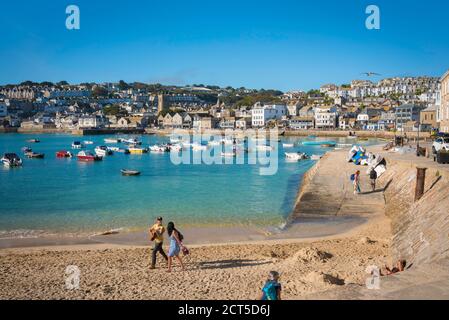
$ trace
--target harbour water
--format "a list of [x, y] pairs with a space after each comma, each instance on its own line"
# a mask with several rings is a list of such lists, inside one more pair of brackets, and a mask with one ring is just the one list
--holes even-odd
[[[58, 150], [72, 151], [76, 156], [77, 150], [71, 150], [71, 142], [90, 140], [95, 144], [86, 146], [86, 150], [92, 150], [98, 145], [105, 145], [104, 140], [114, 136], [93, 136], [75, 137], [70, 135], [48, 134], [35, 135], [3, 134], [0, 138], [0, 153], [15, 152], [23, 158], [23, 167], [10, 169], [4, 167], [0, 168], [0, 238], [31, 237], [47, 234], [85, 234], [119, 228], [130, 231], [144, 230], [158, 215], [186, 226], [228, 225], [233, 226], [278, 226], [285, 222], [293, 207], [303, 174], [315, 163], [311, 160], [302, 160], [298, 162], [287, 162], [283, 152], [302, 152], [319, 155], [331, 150], [317, 145], [306, 146], [301, 143], [306, 140], [321, 140], [295, 137], [282, 138], [276, 149], [279, 155], [278, 172], [271, 176], [260, 175], [259, 166], [246, 163], [242, 165], [205, 165], [173, 164], [168, 153], [158, 154], [128, 155], [117, 153], [99, 162], [85, 163], [77, 161], [76, 157], [71, 159], [58, 159], [55, 155]], [[169, 138], [162, 136], [138, 136], [145, 146], [169, 142]], [[45, 153], [45, 159], [26, 159], [20, 152], [25, 145], [37, 152]], [[124, 177], [119, 171], [124, 168], [139, 170], [143, 173], [137, 177]], [[335, 139], [322, 138], [323, 142], [333, 140], [342, 144], [350, 144], [356, 141], [343, 138]], [[373, 139], [359, 143], [363, 145], [377, 144], [378, 140]], [[282, 143], [294, 143], [294, 148], [284, 149]], [[26, 141], [33, 138], [39, 139], [41, 143], [31, 144]]]

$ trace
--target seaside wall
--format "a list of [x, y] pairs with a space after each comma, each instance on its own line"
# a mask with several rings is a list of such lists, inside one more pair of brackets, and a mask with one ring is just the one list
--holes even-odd
[[[287, 130], [285, 133], [286, 136], [307, 136], [314, 135], [320, 137], [349, 137], [349, 131], [335, 130], [309, 130], [305, 131], [297, 130]], [[374, 138], [393, 139], [395, 136], [395, 132], [379, 131], [350, 131], [355, 132], [358, 137], [365, 138]], [[430, 138], [430, 132], [419, 132], [420, 140], [425, 140]], [[407, 132], [407, 137], [414, 139], [417, 138], [418, 134], [417, 132]], [[396, 133], [397, 136], [402, 135], [401, 133]]]
[[393, 235], [392, 242], [393, 258], [398, 259], [406, 259], [409, 264], [419, 265], [437, 261], [449, 257], [449, 168], [429, 167], [426, 173], [425, 192], [422, 198], [414, 203], [414, 197], [417, 169], [414, 163], [389, 160], [388, 165], [388, 170], [381, 178], [381, 182], [389, 185], [384, 193], [386, 204], [386, 215], [391, 219]]

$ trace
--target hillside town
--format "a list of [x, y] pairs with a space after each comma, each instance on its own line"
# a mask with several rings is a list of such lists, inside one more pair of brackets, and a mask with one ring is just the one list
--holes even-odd
[[326, 84], [315, 90], [282, 92], [277, 90], [254, 89], [196, 85], [182, 87], [157, 84], [131, 83], [126, 82], [97, 84], [91, 83], [72, 85], [64, 81], [55, 84], [50, 82], [36, 83], [29, 81], [16, 85], [0, 86], [0, 130], [24, 132], [53, 131], [70, 132], [74, 130], [92, 129], [115, 130], [173, 129], [180, 128], [197, 130], [208, 129], [228, 129], [243, 130], [251, 128], [280, 128], [293, 131], [308, 130], [349, 130], [411, 132], [416, 131], [449, 133], [449, 71], [441, 77], [421, 77], [389, 78], [375, 82], [368, 80], [355, 80], [348, 84]]

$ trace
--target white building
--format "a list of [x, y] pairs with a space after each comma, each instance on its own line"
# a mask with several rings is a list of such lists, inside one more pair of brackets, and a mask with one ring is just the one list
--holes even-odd
[[287, 115], [287, 107], [284, 105], [267, 105], [263, 106], [259, 106], [252, 109], [252, 127], [264, 127], [268, 121], [273, 119], [278, 120], [282, 119], [283, 117]]
[[320, 129], [335, 129], [337, 124], [337, 116], [338, 118], [337, 112], [336, 112], [331, 108], [316, 108], [315, 111], [315, 128]]
[[101, 116], [96, 115], [98, 116], [84, 116], [79, 118], [78, 123], [78, 128], [82, 129], [95, 128], [99, 128], [103, 127], [107, 124], [107, 120]]

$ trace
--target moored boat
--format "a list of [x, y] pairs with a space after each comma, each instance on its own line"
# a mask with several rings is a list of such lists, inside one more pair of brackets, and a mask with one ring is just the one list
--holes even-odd
[[95, 148], [95, 152], [98, 156], [105, 157], [113, 154], [113, 151], [109, 149], [105, 146], [98, 146]]
[[90, 162], [91, 161], [101, 161], [103, 158], [101, 156], [95, 155], [88, 151], [82, 151], [78, 153], [77, 158], [80, 161]]
[[283, 143], [283, 147], [286, 148], [293, 148], [294, 146], [294, 144], [292, 143]]
[[0, 160], [4, 166], [9, 167], [17, 167], [22, 166], [22, 160], [17, 154], [13, 153], [6, 153]]
[[104, 142], [108, 144], [113, 144], [120, 143], [121, 141], [121, 139], [104, 139]]
[[121, 171], [122, 175], [127, 176], [137, 176], [141, 174], [141, 172], [136, 170], [122, 169]]
[[26, 141], [29, 143], [40, 143], [40, 140], [38, 139], [30, 139]]
[[26, 156], [31, 159], [43, 159], [45, 156], [45, 154], [41, 153], [32, 152], [29, 152], [25, 153], [25, 155]]
[[59, 158], [71, 158], [73, 156], [71, 152], [63, 150], [56, 152], [56, 157]]
[[26, 153], [32, 152], [32, 149], [28, 147], [24, 147], [20, 150], [25, 154]]
[[132, 147], [130, 147], [129, 150], [130, 154], [143, 154], [148, 152], [148, 150], [144, 148]]
[[298, 161], [302, 160], [309, 159], [309, 156], [307, 154], [303, 153], [285, 153], [286, 159], [289, 160], [294, 161]]
[[85, 146], [79, 141], [74, 141], [72, 144], [72, 149], [81, 149]]
[[87, 140], [82, 142], [86, 145], [92, 145], [95, 143], [93, 141], [89, 141]]
[[122, 142], [126, 144], [135, 145], [141, 145], [142, 143], [143, 142], [139, 141], [135, 138], [130, 138], [132, 139], [123, 139]]
[[154, 153], [164, 153], [168, 151], [167, 146], [161, 145], [154, 145], [149, 147], [149, 150]]

